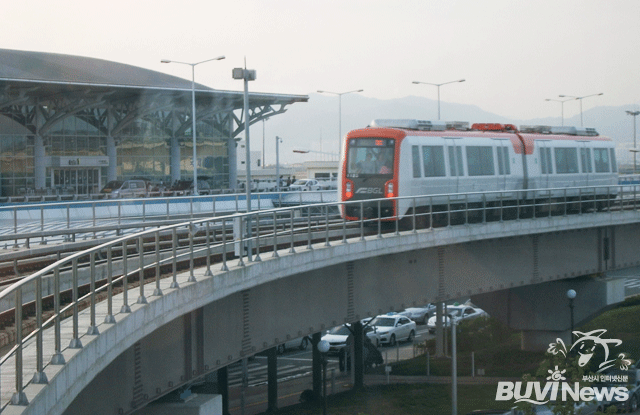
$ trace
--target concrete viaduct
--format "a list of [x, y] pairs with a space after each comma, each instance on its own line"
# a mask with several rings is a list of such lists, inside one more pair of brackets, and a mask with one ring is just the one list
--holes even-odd
[[[161, 281], [162, 296], [147, 295], [146, 302], [131, 305], [131, 313], [115, 313], [116, 324], [98, 323], [99, 335], [81, 335], [82, 349], [64, 349], [65, 365], [45, 365], [48, 385], [29, 383], [24, 389], [29, 405], [7, 405], [5, 414], [48, 414], [129, 414], [185, 383], [261, 351], [269, 350], [288, 339], [313, 334], [337, 325], [415, 305], [467, 296], [494, 316], [523, 331], [525, 347], [536, 349], [548, 345], [548, 340], [567, 335], [570, 322], [565, 292], [572, 287], [581, 294], [575, 305], [576, 324], [623, 298], [622, 282], [606, 278], [609, 271], [639, 266], [640, 213], [636, 211], [576, 215], [465, 225], [371, 236], [304, 247], [281, 249], [275, 258], [271, 252], [261, 254], [262, 260], [239, 264], [228, 262], [229, 271], [212, 267], [213, 275], [207, 275], [202, 267], [178, 276], [179, 288], [170, 288], [171, 281]], [[87, 312], [80, 314], [80, 327], [90, 326]], [[25, 377], [34, 373], [34, 364], [24, 364]], [[3, 401], [11, 388], [3, 379]]]

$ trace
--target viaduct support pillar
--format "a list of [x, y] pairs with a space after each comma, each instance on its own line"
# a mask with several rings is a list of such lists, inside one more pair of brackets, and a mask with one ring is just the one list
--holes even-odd
[[364, 341], [363, 337], [364, 333], [362, 322], [358, 321], [352, 324], [352, 328], [354, 332], [354, 382], [353, 389], [360, 389], [364, 387], [364, 355], [363, 351], [364, 347]]
[[271, 412], [277, 410], [278, 391], [277, 378], [277, 348], [273, 347], [267, 351], [268, 392], [268, 406], [267, 410]]
[[573, 318], [575, 322], [574, 329], [601, 313], [607, 307], [624, 300], [624, 280], [599, 277], [579, 277], [559, 281], [555, 281], [504, 290], [473, 296], [472, 301], [489, 313], [492, 317], [496, 317], [511, 328], [522, 331], [522, 349], [534, 351], [546, 350], [559, 337], [569, 346], [575, 340], [570, 332], [572, 311], [567, 293], [570, 288], [578, 293], [573, 301]]
[[322, 397], [322, 358], [319, 351], [317, 347], [318, 344], [321, 340], [321, 332], [313, 333], [311, 340], [312, 350], [312, 388], [314, 394], [318, 399]]
[[217, 370], [218, 382], [218, 392], [222, 397], [222, 415], [229, 415], [229, 400], [228, 377], [228, 367], [224, 367]]

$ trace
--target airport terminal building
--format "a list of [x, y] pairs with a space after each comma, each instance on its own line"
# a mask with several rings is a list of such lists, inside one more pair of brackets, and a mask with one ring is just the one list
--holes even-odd
[[[58, 54], [0, 49], [0, 196], [17, 196], [25, 194], [74, 194], [81, 195], [97, 193], [108, 181], [141, 178], [168, 186], [177, 180], [193, 178], [192, 99], [192, 81], [137, 67], [98, 59]], [[215, 90], [196, 83], [195, 87], [196, 109], [197, 174], [215, 189], [237, 188], [236, 142], [244, 132], [244, 119], [248, 116], [250, 125], [286, 111], [288, 105], [308, 101], [308, 96], [258, 93], [249, 93], [249, 111], [243, 109], [243, 92]]]

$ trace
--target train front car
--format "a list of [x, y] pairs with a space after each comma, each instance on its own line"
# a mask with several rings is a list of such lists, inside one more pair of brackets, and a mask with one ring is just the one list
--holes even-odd
[[383, 200], [397, 196], [398, 184], [397, 178], [398, 166], [398, 152], [399, 144], [406, 133], [401, 130], [385, 128], [367, 128], [348, 132], [342, 150], [342, 154], [340, 166], [339, 194], [342, 201], [347, 202], [341, 212], [346, 219], [352, 220], [385, 218], [392, 221], [395, 216], [395, 202], [391, 200]]

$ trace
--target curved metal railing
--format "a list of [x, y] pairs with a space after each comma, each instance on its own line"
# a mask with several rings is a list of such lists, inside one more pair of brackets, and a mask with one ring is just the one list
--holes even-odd
[[[611, 186], [603, 187], [491, 192], [387, 198], [351, 202], [321, 203], [196, 219], [176, 224], [171, 224], [120, 237], [62, 259], [19, 281], [0, 292], [0, 301], [14, 301], [15, 344], [0, 360], [0, 373], [11, 376], [14, 387], [11, 396], [2, 394], [1, 408], [9, 404], [28, 405], [29, 400], [24, 391], [28, 383], [47, 383], [44, 366], [65, 364], [61, 324], [64, 319], [71, 319], [73, 328], [67, 348], [82, 348], [78, 314], [85, 309], [90, 322], [85, 335], [99, 335], [98, 318], [106, 324], [115, 324], [114, 297], [117, 291], [123, 293], [119, 313], [131, 312], [129, 295], [135, 282], [140, 293], [134, 303], [147, 304], [147, 296], [163, 296], [160, 281], [163, 275], [173, 279], [169, 288], [179, 288], [177, 277], [180, 262], [188, 263], [189, 281], [195, 281], [196, 261], [205, 261], [205, 275], [211, 275], [213, 265], [225, 272], [229, 270], [228, 261], [233, 260], [239, 268], [261, 260], [261, 255], [268, 253], [277, 258], [279, 250], [312, 249], [313, 243], [348, 243], [349, 239], [364, 240], [367, 235], [382, 237], [383, 233], [417, 232], [419, 228], [431, 229], [435, 227], [484, 223], [492, 221], [535, 219], [550, 216], [576, 214], [595, 214], [602, 209], [613, 215], [618, 211], [640, 209], [639, 186]], [[25, 377], [23, 365], [26, 344], [34, 344], [35, 372], [30, 381]], [[374, 216], [348, 221], [340, 218], [339, 213], [352, 208], [359, 212], [375, 212]], [[401, 217], [392, 215], [383, 217], [384, 205], [391, 203], [408, 207]], [[35, 324], [29, 334], [24, 329], [26, 304], [35, 309]], [[45, 364], [43, 341], [45, 336], [54, 341], [53, 357]], [[107, 301], [106, 314], [97, 316], [96, 305], [100, 301]], [[54, 304], [49, 318], [45, 318], [43, 304], [46, 299]], [[105, 272], [106, 279], [97, 281], [97, 261]], [[177, 234], [188, 231], [188, 242], [179, 243]], [[204, 233], [203, 243], [195, 244], [196, 234]], [[70, 293], [70, 303], [63, 304], [64, 292]], [[80, 295], [81, 289], [89, 289], [85, 295]], [[161, 243], [170, 247], [161, 249]], [[9, 365], [14, 368], [7, 374]]]

